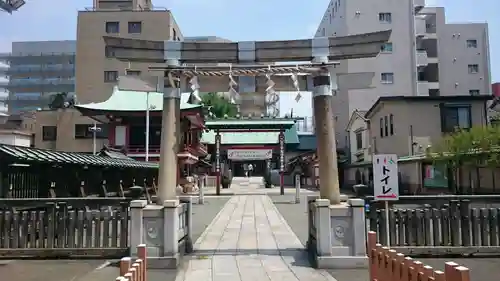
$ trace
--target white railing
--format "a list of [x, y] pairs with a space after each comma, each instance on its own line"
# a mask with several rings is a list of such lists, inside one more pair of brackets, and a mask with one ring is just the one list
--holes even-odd
[[303, 120], [297, 120], [296, 126], [298, 134], [299, 133], [314, 133], [314, 127], [313, 118], [311, 117], [304, 117]]

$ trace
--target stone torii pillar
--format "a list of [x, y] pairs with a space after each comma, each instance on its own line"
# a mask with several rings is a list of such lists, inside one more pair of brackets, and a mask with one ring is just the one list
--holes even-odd
[[[176, 188], [177, 184], [178, 161], [177, 156], [179, 149], [179, 139], [181, 134], [180, 129], [180, 100], [181, 96], [180, 85], [180, 80], [176, 77], [172, 77], [167, 70], [165, 74], [163, 97], [162, 124], [161, 139], [158, 187], [158, 196], [157, 205], [163, 205], [165, 201], [177, 200]], [[173, 67], [180, 66], [180, 61], [176, 56], [176, 52], [171, 52], [172, 58], [166, 57], [167, 65]], [[181, 46], [176, 42], [166, 42], [165, 48], [176, 48]]]
[[[337, 77], [335, 73], [332, 78], [328, 69], [326, 67], [313, 75], [313, 99], [314, 121], [316, 130], [317, 144], [317, 154], [319, 158], [320, 199], [329, 199], [331, 204], [341, 204], [339, 185], [335, 130], [335, 126], [333, 110], [333, 90], [337, 91]], [[312, 42], [313, 63], [327, 63], [329, 54], [329, 38], [324, 37], [314, 38]]]

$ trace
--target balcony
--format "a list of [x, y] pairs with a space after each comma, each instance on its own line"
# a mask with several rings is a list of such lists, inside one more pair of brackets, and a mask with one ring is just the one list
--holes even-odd
[[427, 52], [424, 50], [417, 50], [416, 53], [416, 62], [417, 68], [422, 68], [428, 65], [428, 59]]
[[417, 13], [425, 7], [425, 0], [413, 0], [414, 9], [415, 13]]
[[28, 53], [10, 53], [6, 52], [4, 53], [0, 53], [0, 61], [9, 61], [12, 59], [27, 57], [31, 58], [42, 57], [74, 57], [76, 54], [76, 52], [54, 52], [36, 53], [32, 52]]
[[0, 76], [2, 76], [6, 75], [9, 70], [9, 66], [7, 65], [0, 65]]
[[76, 82], [74, 77], [71, 78], [57, 78], [35, 79], [11, 79], [9, 83], [7, 84], [10, 86], [21, 86], [42, 85], [72, 85]]
[[417, 86], [417, 95], [420, 96], [429, 96], [429, 88], [428, 83], [430, 82], [424, 81], [418, 81]]
[[68, 64], [65, 65], [61, 64], [55, 64], [51, 65], [13, 65], [8, 69], [7, 73], [10, 74], [16, 74], [40, 72], [54, 72], [59, 71], [70, 72], [74, 73], [75, 67], [74, 65]]
[[439, 82], [438, 82], [419, 81], [418, 80], [417, 87], [417, 95], [422, 96], [429, 96], [429, 92], [435, 92], [435, 90], [439, 90]]
[[415, 19], [415, 33], [417, 37], [425, 37], [426, 35], [426, 22], [424, 17], [422, 16], [416, 16]]

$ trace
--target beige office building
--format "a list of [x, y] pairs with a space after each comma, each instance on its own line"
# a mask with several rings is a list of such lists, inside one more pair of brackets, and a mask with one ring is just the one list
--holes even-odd
[[[75, 90], [78, 103], [103, 102], [110, 96], [119, 76], [125, 74], [143, 76], [148, 75], [148, 63], [129, 63], [107, 58], [107, 52], [102, 36], [113, 36], [138, 39], [157, 40], [184, 40], [170, 10], [154, 8], [150, 0], [110, 1], [104, 1], [94, 0], [94, 8], [78, 12], [77, 40], [75, 66]], [[82, 117], [78, 111], [71, 109], [61, 109], [57, 111], [38, 111], [35, 119], [25, 119], [25, 128], [33, 128], [36, 147], [66, 151], [89, 152], [93, 151], [93, 134], [89, 131], [89, 127], [93, 126], [94, 121], [89, 118]], [[100, 149], [107, 141], [105, 125], [97, 137], [97, 148]]]

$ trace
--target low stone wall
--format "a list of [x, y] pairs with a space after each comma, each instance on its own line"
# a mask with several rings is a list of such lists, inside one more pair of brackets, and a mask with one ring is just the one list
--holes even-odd
[[[135, 200], [131, 202], [130, 227], [130, 241], [131, 245], [145, 244], [147, 249], [148, 254], [147, 259], [148, 267], [153, 269], [157, 268], [161, 269], [166, 268], [178, 268], [181, 256], [185, 253], [192, 251], [193, 246], [192, 237], [192, 206], [191, 197], [190, 196], [177, 200], [166, 200], [163, 205], [147, 205], [147, 200]], [[136, 248], [131, 248], [130, 256], [137, 256]]]
[[350, 199], [338, 205], [330, 205], [330, 201], [326, 199], [319, 199], [309, 195], [307, 202], [309, 235], [307, 246], [311, 262], [315, 267], [331, 269], [340, 268], [344, 269], [363, 268], [368, 268], [368, 259], [366, 251], [366, 226], [365, 219], [364, 200], [360, 199]]

